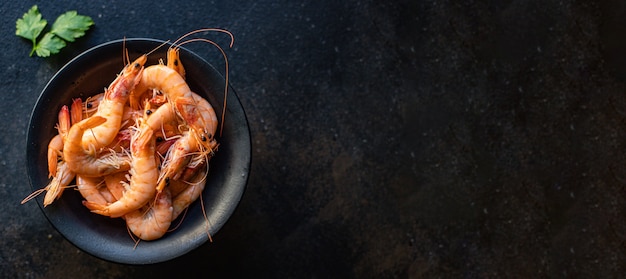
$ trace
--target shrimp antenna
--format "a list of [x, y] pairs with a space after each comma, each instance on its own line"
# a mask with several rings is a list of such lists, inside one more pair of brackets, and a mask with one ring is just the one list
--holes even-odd
[[126, 42], [126, 37], [124, 36], [122, 43], [122, 51], [123, 65], [121, 66], [125, 66], [127, 61], [129, 61], [128, 54], [125, 44]]
[[127, 227], [127, 232], [131, 238], [134, 243], [133, 250], [135, 250], [136, 249], [138, 245], [141, 240], [140, 238], [136, 238], [130, 229], [130, 228], [127, 224], [126, 229]]
[[[224, 58], [225, 62], [225, 79], [224, 98], [223, 107], [221, 116], [220, 131], [220, 136], [222, 136], [226, 109], [228, 93], [229, 81], [229, 65], [227, 56], [223, 48], [216, 43], [208, 39], [202, 38], [193, 38], [195, 39], [190, 39], [182, 42], [177, 45], [181, 46], [188, 43], [195, 42], [206, 42], [211, 44], [215, 46], [221, 53]], [[225, 32], [232, 35], [229, 31], [223, 30]], [[231, 42], [230, 47], [232, 47], [233, 39]], [[220, 30], [222, 29], [217, 29]]]
[[188, 210], [188, 207], [186, 207], [182, 212], [182, 214], [180, 218], [176, 218], [181, 220], [172, 228], [167, 231], [167, 232], [171, 232], [174, 231], [181, 225], [185, 218], [186, 214]]
[[[224, 29], [216, 28], [204, 28], [196, 30], [187, 33], [182, 36], [172, 43], [172, 45], [180, 45], [177, 43], [183, 39], [191, 35], [202, 32], [210, 32], [212, 31], [224, 33], [230, 36], [231, 40], [230, 41], [229, 47], [233, 48], [232, 47], [234, 43], [234, 38], [233, 34], [229, 31]], [[179, 44], [182, 45], [182, 44], [183, 43]]]
[[206, 223], [206, 231], [208, 238], [209, 242], [213, 242], [210, 232], [211, 223], [207, 216], [204, 204], [202, 195], [199, 196], [200, 200], [200, 203], [204, 219], [205, 219]]
[[165, 41], [147, 53], [146, 54], [146, 55], [150, 55], [157, 50], [163, 46], [169, 43], [169, 40]]
[[21, 204], [23, 204], [29, 201], [47, 190], [46, 188], [43, 188], [39, 189], [30, 194], [25, 198], [21, 201]]

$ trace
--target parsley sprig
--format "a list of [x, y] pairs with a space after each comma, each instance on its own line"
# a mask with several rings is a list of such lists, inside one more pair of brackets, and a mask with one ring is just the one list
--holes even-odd
[[85, 33], [94, 23], [92, 19], [88, 16], [79, 15], [76, 11], [69, 11], [59, 16], [52, 25], [50, 31], [46, 32], [39, 41], [37, 39], [45, 28], [47, 24], [47, 20], [42, 18], [42, 16], [38, 9], [37, 5], [33, 5], [21, 18], [16, 21], [16, 35], [32, 41], [32, 48], [29, 57], [35, 53], [40, 57], [46, 57], [59, 52], [62, 48], [66, 46], [66, 42], [73, 42], [77, 38], [82, 37]]

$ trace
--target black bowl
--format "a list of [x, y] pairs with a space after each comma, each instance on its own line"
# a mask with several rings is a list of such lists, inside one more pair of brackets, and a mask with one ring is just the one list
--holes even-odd
[[[202, 195], [202, 199], [208, 222], [204, 217], [199, 199], [190, 206], [181, 224], [158, 240], [140, 242], [136, 247], [127, 230], [124, 221], [119, 218], [109, 218], [92, 213], [80, 203], [83, 199], [77, 191], [66, 190], [60, 199], [43, 208], [43, 194], [35, 199], [50, 223], [70, 242], [80, 249], [101, 259], [124, 264], [146, 264], [162, 262], [178, 257], [202, 245], [226, 223], [238, 204], [246, 187], [251, 159], [250, 133], [244, 110], [233, 89], [229, 86], [223, 134], [216, 137], [220, 144], [217, 153], [210, 161], [209, 175]], [[58, 71], [45, 87], [32, 112], [27, 135], [27, 170], [33, 192], [49, 184], [46, 158], [48, 141], [56, 134], [57, 114], [63, 105], [70, 105], [73, 98], [84, 98], [99, 93], [110, 84], [123, 67], [122, 52], [125, 45], [131, 60], [152, 50], [165, 42], [152, 39], [126, 39], [109, 42], [92, 48], [76, 57]], [[192, 90], [207, 99], [214, 108], [219, 119], [223, 109], [225, 78], [203, 58], [181, 47], [180, 56], [186, 71], [187, 82]], [[165, 59], [167, 45], [149, 55], [148, 65], [157, 64], [159, 58]]]

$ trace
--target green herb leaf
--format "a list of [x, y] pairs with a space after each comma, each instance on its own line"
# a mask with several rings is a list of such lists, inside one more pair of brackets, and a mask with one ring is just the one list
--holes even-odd
[[[52, 33], [48, 32], [43, 37], [36, 46], [34, 50], [39, 57], [47, 57], [51, 55], [51, 54], [55, 54], [59, 52], [62, 48], [66, 46], [66, 43], [58, 37], [53, 35]], [[32, 51], [31, 54], [32, 56]]]
[[69, 42], [73, 42], [77, 38], [82, 37], [85, 33], [94, 23], [92, 19], [88, 16], [78, 15], [76, 11], [68, 11], [57, 18], [53, 24], [51, 32], [56, 35]]
[[37, 5], [33, 5], [22, 17], [16, 21], [16, 35], [32, 41], [31, 57], [35, 53], [41, 57], [46, 57], [59, 52], [62, 48], [66, 46], [66, 42], [73, 42], [77, 38], [84, 36], [86, 31], [94, 24], [93, 20], [87, 16], [80, 15], [75, 11], [69, 11], [59, 16], [53, 24], [50, 31], [44, 34], [38, 43], [37, 39], [47, 25], [47, 21], [43, 19], [38, 9]]
[[36, 39], [41, 33], [47, 24], [46, 20], [41, 18], [42, 16], [39, 11], [37, 5], [35, 5], [24, 14], [22, 18], [18, 19], [16, 22], [16, 35], [17, 35], [30, 40], [33, 41], [33, 46]]

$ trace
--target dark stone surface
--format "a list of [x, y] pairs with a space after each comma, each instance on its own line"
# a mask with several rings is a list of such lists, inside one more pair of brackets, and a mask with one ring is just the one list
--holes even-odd
[[[175, 1], [100, 1], [39, 3], [40, 10], [49, 21], [70, 8], [93, 17], [97, 25], [87, 35], [51, 59], [29, 58], [30, 43], [13, 35], [15, 22], [33, 3], [5, 1], [1, 5], [4, 46], [1, 71], [0, 148], [0, 218], [3, 223], [0, 241], [0, 270], [2, 277], [53, 278], [69, 274], [84, 278], [161, 277], [190, 272], [201, 277], [345, 278], [520, 277], [618, 277], [626, 272], [626, 172], [623, 167], [626, 163], [626, 63], [626, 7], [619, 1], [523, 1], [260, 1], [197, 1], [193, 5]], [[86, 255], [63, 239], [49, 224], [35, 203], [18, 204], [30, 191], [25, 170], [25, 139], [30, 110], [47, 81], [69, 59], [93, 45], [127, 36], [172, 39], [200, 27], [222, 27], [235, 33], [235, 45], [229, 52], [232, 82], [249, 116], [254, 157], [247, 192], [232, 218], [211, 242], [178, 259], [152, 266], [121, 266]], [[220, 68], [223, 64], [218, 53], [209, 46], [190, 47]]]

